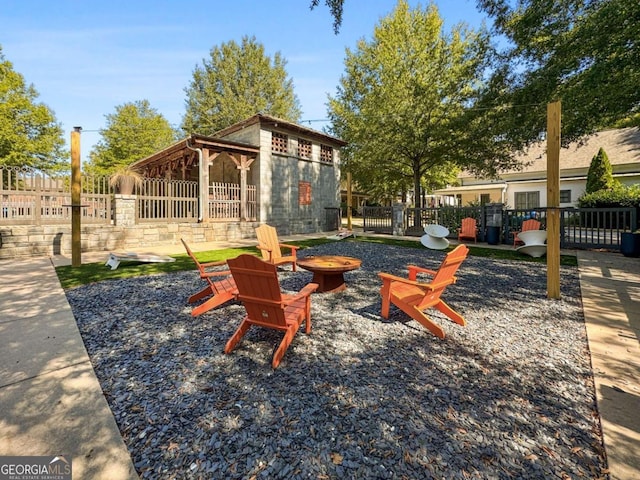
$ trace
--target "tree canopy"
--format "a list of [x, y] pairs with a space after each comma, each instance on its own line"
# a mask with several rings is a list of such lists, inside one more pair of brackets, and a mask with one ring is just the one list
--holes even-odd
[[53, 172], [68, 168], [68, 154], [64, 147], [63, 130], [60, 124], [56, 121], [54, 113], [49, 107], [42, 103], [37, 103], [38, 93], [32, 85], [26, 85], [23, 75], [14, 71], [12, 63], [6, 60], [0, 46], [0, 166], [26, 166], [49, 172]]
[[329, 99], [329, 116], [332, 121], [332, 132], [349, 143], [343, 152], [345, 168], [352, 173], [355, 180], [379, 199], [412, 189], [419, 207], [421, 189], [441, 187], [454, 180], [459, 167], [494, 175], [498, 170], [512, 166], [511, 148], [493, 129], [496, 123], [491, 115], [498, 115], [491, 109], [480, 108], [479, 98], [489, 92], [490, 85], [481, 81], [487, 67], [489, 48], [488, 33], [482, 29], [474, 31], [462, 25], [455, 26], [449, 34], [443, 33], [443, 22], [435, 5], [411, 10], [406, 1], [400, 0], [394, 11], [376, 26], [371, 41], [360, 40], [355, 51], [346, 50], [345, 73], [341, 78], [336, 97]]
[[506, 131], [510, 135], [525, 141], [535, 140], [539, 132], [544, 131], [546, 103], [557, 100], [562, 100], [562, 138], [567, 143], [596, 130], [613, 126], [616, 122], [635, 115], [636, 125], [640, 106], [640, 88], [640, 3], [636, 0], [522, 0], [515, 4], [509, 0], [478, 0], [479, 6], [494, 19], [496, 32], [507, 37], [506, 62], [499, 72], [509, 87], [510, 104], [526, 106], [516, 120], [507, 126]]
[[[330, 10], [331, 14], [334, 19], [333, 27], [334, 29], [334, 33], [338, 34], [342, 21], [343, 4], [343, 0], [325, 0], [325, 4]], [[310, 9], [312, 10], [319, 5], [319, 0], [312, 0], [310, 5]]]
[[278, 51], [272, 59], [265, 54], [264, 46], [256, 41], [255, 37], [244, 36], [240, 44], [233, 41], [211, 48], [209, 61], [203, 59], [203, 65], [195, 68], [190, 86], [186, 90], [186, 112], [183, 118], [182, 128], [187, 134], [196, 133], [210, 135], [232, 124], [258, 113], [263, 113], [297, 123], [301, 114], [299, 101], [294, 92], [293, 83], [285, 71], [286, 61]]
[[147, 100], [141, 100], [120, 105], [115, 108], [115, 113], [106, 115], [106, 127], [100, 130], [101, 139], [90, 152], [90, 159], [86, 169], [89, 173], [101, 175], [110, 174], [154, 153], [168, 146], [177, 140], [177, 133], [165, 118], [154, 109]]

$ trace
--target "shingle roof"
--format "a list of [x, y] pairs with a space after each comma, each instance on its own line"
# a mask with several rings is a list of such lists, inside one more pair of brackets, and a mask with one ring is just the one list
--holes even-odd
[[[588, 137], [581, 143], [575, 142], [560, 150], [560, 169], [588, 168], [593, 157], [597, 154], [599, 149], [603, 148], [607, 155], [612, 166], [633, 163], [637, 163], [640, 169], [640, 129], [633, 127], [628, 128], [616, 129], [602, 131]], [[517, 157], [526, 166], [518, 172], [534, 172], [547, 171], [546, 141], [531, 147], [526, 154]], [[510, 171], [502, 173], [513, 173], [516, 171]]]

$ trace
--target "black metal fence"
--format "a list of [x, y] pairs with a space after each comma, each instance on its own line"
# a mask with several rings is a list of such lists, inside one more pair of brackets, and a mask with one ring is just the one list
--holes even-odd
[[[425, 225], [436, 224], [445, 226], [450, 231], [449, 238], [456, 238], [463, 218], [471, 217], [476, 219], [479, 230], [479, 241], [486, 241], [488, 227], [497, 227], [500, 232], [500, 243], [512, 244], [515, 233], [521, 230], [521, 226], [524, 221], [533, 218], [541, 222], [541, 229], [546, 229], [547, 208], [539, 208], [523, 210], [506, 209], [500, 204], [488, 204], [483, 206], [473, 207], [404, 208], [403, 224], [404, 234], [411, 236], [423, 236]], [[560, 208], [560, 248], [589, 248], [620, 249], [621, 233], [638, 229], [638, 215], [635, 208]], [[393, 234], [393, 207], [367, 207], [363, 207], [363, 227], [366, 232]]]

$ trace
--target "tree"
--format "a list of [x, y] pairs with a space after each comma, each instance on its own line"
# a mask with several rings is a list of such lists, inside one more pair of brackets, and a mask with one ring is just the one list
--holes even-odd
[[[325, 0], [325, 5], [329, 7], [332, 17], [333, 15], [334, 21], [333, 26], [335, 34], [338, 34], [342, 21], [343, 4], [343, 0]], [[311, 11], [312, 10], [319, 5], [319, 0], [312, 0], [310, 7]]]
[[285, 68], [286, 62], [278, 51], [272, 60], [265, 54], [263, 45], [259, 44], [254, 37], [244, 36], [239, 46], [234, 40], [211, 49], [209, 61], [203, 59], [203, 66], [195, 69], [190, 87], [186, 89], [186, 111], [181, 128], [187, 133], [198, 133], [209, 135], [257, 113], [269, 114], [292, 122], [298, 122], [301, 113], [298, 100], [294, 92], [292, 79], [288, 78]]
[[100, 130], [101, 139], [90, 152], [90, 159], [86, 169], [89, 173], [100, 175], [110, 174], [154, 153], [168, 146], [176, 141], [177, 133], [163, 116], [150, 106], [148, 100], [141, 100], [117, 106], [114, 114], [106, 115], [106, 127]]
[[22, 75], [14, 71], [12, 63], [5, 59], [0, 46], [0, 166], [26, 166], [49, 172], [53, 172], [68, 168], [68, 154], [64, 148], [63, 130], [60, 124], [56, 121], [54, 113], [44, 104], [35, 102], [39, 95], [32, 85], [26, 85]]
[[486, 30], [473, 31], [460, 24], [447, 35], [442, 32], [443, 22], [433, 3], [424, 9], [410, 10], [406, 1], [401, 0], [394, 11], [376, 26], [371, 42], [360, 40], [355, 51], [347, 50], [343, 75], [335, 98], [329, 98], [329, 116], [332, 121], [332, 132], [349, 143], [343, 152], [345, 167], [360, 185], [367, 185], [368, 191], [377, 196], [402, 193], [413, 189], [416, 206], [421, 206], [421, 187], [428, 185], [434, 188], [453, 182], [460, 167], [494, 176], [497, 171], [514, 165], [510, 147], [494, 129], [496, 110], [477, 108], [480, 95], [487, 94], [492, 85], [484, 85], [481, 80], [488, 62], [489, 40]]
[[640, 3], [636, 0], [523, 0], [515, 3], [510, 0], [478, 0], [479, 6], [494, 19], [496, 32], [507, 37], [506, 62], [498, 73], [506, 77], [511, 104], [526, 106], [506, 129], [508, 135], [525, 142], [534, 141], [539, 133], [545, 130], [546, 104], [557, 99], [562, 101], [563, 141], [568, 143], [599, 129], [610, 127], [618, 121], [638, 113], [640, 104], [640, 70], [638, 60], [640, 56]]
[[617, 183], [613, 177], [612, 167], [606, 153], [603, 148], [600, 148], [597, 154], [592, 159], [587, 175], [586, 192], [587, 194], [599, 191], [612, 189]]

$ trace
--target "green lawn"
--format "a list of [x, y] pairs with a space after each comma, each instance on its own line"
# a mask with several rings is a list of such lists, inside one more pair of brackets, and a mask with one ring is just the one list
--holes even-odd
[[[126, 267], [113, 270], [106, 267], [103, 262], [83, 264], [79, 267], [65, 266], [57, 267], [56, 271], [63, 288], [67, 289], [90, 283], [113, 279], [120, 279], [152, 274], [191, 270], [196, 269], [193, 261], [185, 254], [171, 255], [177, 261], [169, 263], [142, 263], [138, 264], [127, 262]], [[507, 250], [473, 246], [469, 246], [471, 256], [541, 263], [546, 263], [546, 257], [534, 258], [521, 254], [514, 250]], [[258, 255], [258, 250], [254, 247], [241, 247], [199, 252], [194, 253], [201, 262], [209, 262], [233, 258], [241, 254], [246, 253]], [[414, 248], [422, 245], [417, 241], [388, 238], [360, 236], [354, 239], [350, 238], [341, 241], [358, 242], [368, 242]], [[287, 242], [298, 246], [303, 249], [333, 241], [323, 238], [293, 242]], [[578, 264], [575, 256], [561, 256], [560, 264], [574, 266]]]

